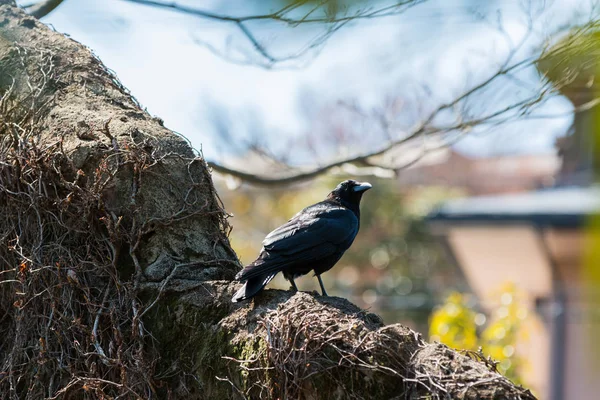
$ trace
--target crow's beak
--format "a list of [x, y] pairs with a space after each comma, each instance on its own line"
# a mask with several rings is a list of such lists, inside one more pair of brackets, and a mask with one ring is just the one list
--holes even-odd
[[356, 192], [363, 192], [373, 187], [372, 186], [370, 183], [366, 182], [362, 182], [355, 186], [354, 185], [353, 191]]

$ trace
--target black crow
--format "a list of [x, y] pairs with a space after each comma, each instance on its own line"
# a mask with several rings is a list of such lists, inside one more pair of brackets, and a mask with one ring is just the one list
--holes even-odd
[[312, 269], [318, 279], [323, 296], [327, 295], [320, 275], [333, 267], [351, 245], [359, 230], [360, 211], [359, 206], [363, 193], [372, 187], [370, 183], [347, 180], [338, 185], [325, 200], [303, 209], [286, 223], [268, 234], [262, 243], [263, 247], [257, 259], [237, 274], [235, 279], [246, 282], [235, 294], [231, 301], [235, 302], [248, 299], [259, 293], [281, 270], [286, 280], [290, 281], [294, 290], [298, 290], [293, 278], [309, 273]]

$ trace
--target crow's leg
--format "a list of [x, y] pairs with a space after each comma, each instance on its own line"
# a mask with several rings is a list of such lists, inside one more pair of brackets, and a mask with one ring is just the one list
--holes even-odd
[[322, 293], [322, 296], [328, 296], [325, 289], [320, 275], [316, 275], [320, 285]]
[[298, 292], [298, 289], [294, 281], [294, 280], [293, 276], [289, 276], [289, 280], [292, 286], [294, 292]]

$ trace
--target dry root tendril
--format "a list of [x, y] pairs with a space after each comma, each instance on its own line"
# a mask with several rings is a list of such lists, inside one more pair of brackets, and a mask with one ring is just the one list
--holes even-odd
[[[182, 161], [180, 155], [162, 151], [160, 140], [137, 131], [122, 139], [111, 135], [111, 118], [100, 128], [90, 127], [89, 136], [77, 136], [82, 140], [109, 138], [110, 145], [97, 144], [97, 167], [88, 172], [75, 168], [60, 136], [50, 142], [43, 121], [58, 96], [57, 89], [73, 83], [68, 73], [57, 74], [54, 53], [15, 46], [12, 58], [25, 72], [37, 67], [24, 82], [16, 80], [0, 96], [0, 336], [0, 393], [8, 399], [56, 399], [77, 393], [78, 398], [113, 398], [120, 395], [129, 398], [155, 398], [163, 382], [155, 378], [158, 353], [151, 335], [145, 331], [141, 317], [153, 301], [144, 302], [139, 299], [139, 287], [143, 277], [143, 266], [139, 260], [139, 246], [144, 235], [156, 229], [200, 214], [213, 216], [224, 238], [229, 229], [221, 208], [207, 202], [197, 191], [213, 190], [196, 182], [190, 172], [187, 192], [180, 209], [168, 217], [148, 217], [140, 211], [139, 193], [149, 176], [159, 174], [155, 169], [172, 160]], [[119, 215], [107, 206], [106, 199], [123, 170], [132, 176], [129, 203]], [[106, 71], [97, 59], [96, 64], [86, 66], [88, 74], [99, 82], [125, 92], [116, 79], [106, 79]], [[124, 273], [122, 265], [127, 256], [134, 267], [134, 273]], [[27, 90], [15, 91], [16, 85], [27, 85]], [[190, 169], [199, 159], [186, 160]]]

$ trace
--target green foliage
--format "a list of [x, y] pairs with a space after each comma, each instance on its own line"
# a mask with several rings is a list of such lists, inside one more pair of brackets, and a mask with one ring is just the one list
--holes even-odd
[[[583, 280], [586, 284], [582, 289], [582, 294], [590, 304], [600, 304], [600, 295], [597, 288], [600, 288], [600, 213], [596, 213], [588, 218], [587, 224], [584, 235]], [[591, 364], [589, 367], [596, 373], [600, 373], [600, 345], [597, 339], [600, 335], [600, 323], [593, 313], [586, 313], [584, 317], [587, 323], [587, 331], [585, 334], [585, 339], [589, 349]], [[591, 141], [593, 144], [594, 180], [597, 185], [600, 181], [600, 107], [596, 106], [592, 111], [592, 126], [586, 126], [592, 137]], [[596, 78], [600, 73], [600, 34], [596, 33], [595, 37], [598, 39], [595, 43], [596, 45], [595, 60], [593, 64], [596, 74]]]
[[[516, 351], [519, 340], [526, 337], [528, 312], [521, 299], [518, 291], [513, 284], [503, 286], [500, 294], [498, 306], [487, 316], [475, 310], [472, 296], [455, 292], [450, 294], [442, 305], [431, 315], [429, 333], [432, 341], [438, 341], [454, 348], [475, 351], [481, 348], [484, 354], [490, 357], [498, 362], [497, 369], [514, 382], [521, 383], [519, 368], [523, 368], [524, 360], [519, 357]], [[489, 317], [489, 322], [485, 324]]]

